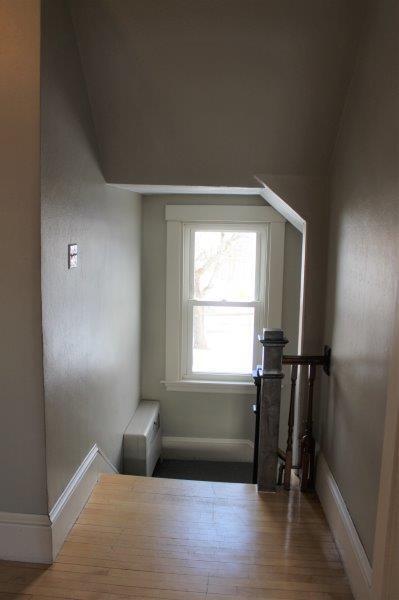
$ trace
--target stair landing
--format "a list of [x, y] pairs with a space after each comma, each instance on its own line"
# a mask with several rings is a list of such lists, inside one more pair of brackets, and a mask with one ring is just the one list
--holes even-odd
[[270, 494], [258, 494], [254, 485], [175, 480], [104, 474], [52, 566], [0, 563], [0, 598], [16, 598], [38, 600], [61, 598], [81, 600], [228, 600], [260, 599], [275, 600], [348, 600], [353, 598], [334, 542], [316, 496], [300, 494], [297, 489]]

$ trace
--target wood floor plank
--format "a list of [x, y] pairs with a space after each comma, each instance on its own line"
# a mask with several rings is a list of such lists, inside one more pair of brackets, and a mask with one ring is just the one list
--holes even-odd
[[316, 496], [301, 494], [296, 488], [289, 493], [282, 491], [275, 494], [258, 494], [255, 486], [248, 484], [233, 484], [145, 478], [133, 476], [104, 475], [95, 488], [90, 499], [64, 544], [55, 563], [50, 566], [6, 562], [0, 563], [0, 600], [47, 600], [51, 599], [89, 600], [262, 600], [351, 600], [352, 595], [337, 549]]
[[[188, 574], [193, 573], [211, 575], [222, 577], [247, 577], [256, 572], [250, 565], [244, 562], [238, 564], [233, 562], [223, 562], [200, 560], [191, 561], [185, 560], [174, 560], [163, 557], [155, 562], [152, 558], [144, 560], [140, 557], [134, 560], [119, 556], [112, 555], [105, 557], [96, 557], [79, 556], [80, 565], [86, 565], [107, 568], [118, 568], [129, 570], [155, 570], [161, 572]], [[318, 567], [310, 564], [304, 565], [277, 564], [279, 565], [254, 565], [264, 573], [287, 575], [314, 575], [345, 579], [345, 575], [343, 569], [339, 567]], [[74, 564], [76, 556], [61, 554], [56, 561], [65, 565]]]
[[107, 558], [114, 557], [120, 560], [133, 560], [137, 557], [185, 559], [189, 558], [217, 562], [233, 562], [271, 566], [291, 566], [302, 567], [311, 564], [315, 568], [322, 568], [336, 571], [343, 568], [336, 553], [331, 560], [325, 560], [318, 552], [309, 555], [298, 552], [282, 554], [278, 549], [268, 553], [258, 553], [254, 552], [214, 548], [176, 547], [170, 546], [162, 548], [152, 547], [148, 548], [138, 544], [136, 546], [126, 547], [118, 545], [111, 546], [82, 542], [67, 541], [58, 557], [64, 559], [69, 556], [73, 559], [78, 557], [81, 561], [83, 557], [90, 558]]

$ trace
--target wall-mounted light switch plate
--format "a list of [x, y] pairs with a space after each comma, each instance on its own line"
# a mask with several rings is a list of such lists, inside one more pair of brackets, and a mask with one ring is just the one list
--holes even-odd
[[68, 269], [75, 268], [77, 267], [78, 263], [78, 246], [75, 242], [75, 244], [69, 244], [68, 247]]

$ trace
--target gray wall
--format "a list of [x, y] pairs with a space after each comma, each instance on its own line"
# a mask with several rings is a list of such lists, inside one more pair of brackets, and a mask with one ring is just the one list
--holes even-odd
[[399, 6], [396, 0], [374, 1], [344, 113], [332, 171], [330, 240], [325, 341], [331, 344], [333, 353], [333, 372], [328, 384], [324, 409], [322, 448], [371, 561], [376, 516], [389, 358], [392, 341], [395, 306], [397, 301], [399, 218], [399, 189], [398, 48]]
[[0, 332], [0, 379], [1, 383], [0, 450], [0, 511], [45, 514], [47, 507], [45, 476], [45, 452], [41, 322], [40, 261], [40, 18], [40, 2], [36, 0], [0, 0], [0, 237], [2, 250], [0, 254]]
[[[166, 391], [165, 386], [159, 382], [165, 378], [165, 297], [166, 271], [166, 236], [165, 205], [185, 203], [196, 204], [233, 204], [264, 205], [266, 201], [256, 196], [186, 196], [144, 196], [143, 203], [142, 255], [143, 266], [142, 287], [142, 397], [149, 399], [156, 399], [161, 401], [164, 435], [171, 436], [246, 439], [253, 439], [253, 431], [254, 419], [251, 408], [255, 397], [247, 395], [239, 395], [175, 392]], [[299, 290], [301, 243], [301, 235], [289, 225], [286, 240], [286, 271], [284, 281], [285, 302], [283, 307], [284, 323], [294, 351], [296, 346], [299, 312]]]
[[[140, 385], [140, 280], [141, 198], [135, 194], [107, 186], [99, 169], [93, 127], [72, 26], [66, 3], [61, 0], [52, 0], [44, 3], [43, 26], [42, 126], [42, 271], [46, 433], [49, 505], [50, 509], [95, 441], [116, 466], [120, 462], [122, 434], [137, 405]], [[67, 245], [73, 241], [79, 244], [78, 268], [67, 271]]]
[[253, 176], [259, 173], [317, 174], [327, 172], [343, 102], [352, 70], [359, 18], [364, 2], [357, 0], [216, 0], [71, 0], [107, 180], [122, 183], [213, 185], [256, 185]]

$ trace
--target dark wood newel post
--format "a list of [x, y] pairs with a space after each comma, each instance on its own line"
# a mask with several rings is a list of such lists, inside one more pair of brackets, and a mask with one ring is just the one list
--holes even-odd
[[281, 381], [284, 376], [282, 370], [283, 347], [289, 342], [284, 338], [282, 329], [263, 329], [263, 335], [258, 337], [263, 346], [263, 355], [261, 376], [262, 382], [260, 404], [259, 437], [258, 460], [258, 491], [276, 491], [279, 427], [281, 395]]

